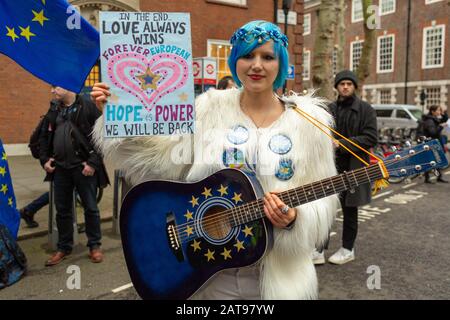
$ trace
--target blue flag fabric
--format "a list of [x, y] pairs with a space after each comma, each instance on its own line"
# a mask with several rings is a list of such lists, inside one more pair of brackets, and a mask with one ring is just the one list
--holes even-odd
[[20, 223], [20, 215], [16, 207], [16, 201], [13, 188], [9, 169], [7, 159], [6, 153], [3, 146], [1, 139], [0, 140], [0, 223], [8, 228], [11, 234], [17, 239], [17, 235]]
[[52, 85], [56, 85], [77, 93], [82, 89], [86, 78], [99, 56], [99, 35], [96, 29], [89, 24], [66, 0], [0, 0], [0, 52], [14, 60], [29, 72]]

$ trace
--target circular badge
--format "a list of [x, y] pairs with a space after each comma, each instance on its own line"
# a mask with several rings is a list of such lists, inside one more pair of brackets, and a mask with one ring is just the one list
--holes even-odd
[[232, 143], [232, 144], [239, 145], [244, 143], [248, 141], [249, 137], [249, 133], [248, 129], [240, 125], [231, 128], [231, 129], [227, 135], [227, 137], [228, 141]]
[[239, 169], [243, 167], [245, 163], [244, 155], [242, 151], [238, 149], [234, 148], [230, 148], [223, 151], [223, 162], [226, 167]]
[[287, 154], [292, 148], [292, 143], [289, 137], [288, 137], [284, 135], [280, 134], [272, 137], [269, 142], [269, 147], [271, 151], [277, 154], [282, 155]]
[[294, 170], [292, 162], [292, 160], [286, 159], [281, 159], [279, 163], [280, 164], [279, 168], [275, 174], [276, 177], [281, 180], [286, 181], [290, 179], [294, 174]]

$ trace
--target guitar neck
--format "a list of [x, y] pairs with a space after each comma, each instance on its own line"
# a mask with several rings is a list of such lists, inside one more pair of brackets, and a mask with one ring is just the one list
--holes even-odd
[[[343, 173], [335, 176], [318, 181], [296, 188], [279, 193], [278, 196], [281, 200], [292, 208], [304, 204], [347, 190], [353, 189], [357, 186], [373, 182], [383, 177], [383, 173], [379, 164], [375, 164], [370, 166]], [[235, 226], [250, 222], [264, 217], [265, 215], [263, 208], [264, 206], [263, 198], [250, 202], [232, 209], [230, 217], [232, 225]]]

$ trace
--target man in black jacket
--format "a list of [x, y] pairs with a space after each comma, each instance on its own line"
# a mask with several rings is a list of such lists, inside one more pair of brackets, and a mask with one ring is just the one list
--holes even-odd
[[[337, 132], [338, 132], [363, 148], [368, 150], [377, 144], [377, 130], [376, 113], [374, 109], [367, 103], [358, 98], [355, 94], [358, 84], [357, 78], [355, 74], [349, 70], [345, 70], [338, 73], [335, 78], [335, 87], [338, 91], [338, 99], [329, 106], [330, 110], [334, 117]], [[370, 203], [371, 199], [371, 184], [365, 184], [354, 188], [354, 190], [346, 191], [340, 194], [340, 199], [344, 217], [342, 241], [342, 247], [333, 255], [329, 258], [329, 262], [336, 264], [343, 264], [353, 260], [355, 257], [353, 249], [357, 234], [358, 224], [358, 207]], [[343, 148], [336, 144], [336, 164], [339, 173], [354, 170], [365, 166], [363, 163]], [[344, 145], [349, 149], [367, 162], [371, 161], [369, 156], [343, 139], [336, 137], [340, 143]], [[324, 263], [323, 252], [321, 257]]]
[[71, 253], [73, 245], [73, 235], [72, 194], [75, 187], [83, 203], [90, 260], [97, 263], [103, 261], [103, 254], [100, 248], [101, 244], [100, 216], [96, 198], [97, 186], [103, 187], [109, 183], [102, 158], [93, 147], [90, 137], [95, 122], [101, 113], [90, 100], [60, 87], [52, 87], [52, 91], [57, 101], [57, 111], [51, 109], [47, 115], [48, 119], [47, 134], [41, 136], [41, 152], [40, 159], [48, 177], [53, 179], [55, 193], [56, 219], [59, 235], [56, 253], [51, 256], [46, 262], [46, 266], [52, 266], [61, 262], [65, 257]]

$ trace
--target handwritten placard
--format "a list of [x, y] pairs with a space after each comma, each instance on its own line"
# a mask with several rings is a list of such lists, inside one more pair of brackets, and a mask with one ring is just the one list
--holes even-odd
[[130, 137], [135, 136], [192, 134], [194, 130], [195, 111], [194, 106], [194, 91], [190, 17], [189, 13], [116, 12], [100, 12], [100, 52], [102, 81], [107, 83], [110, 87], [111, 96], [104, 109], [104, 132], [106, 137]]

